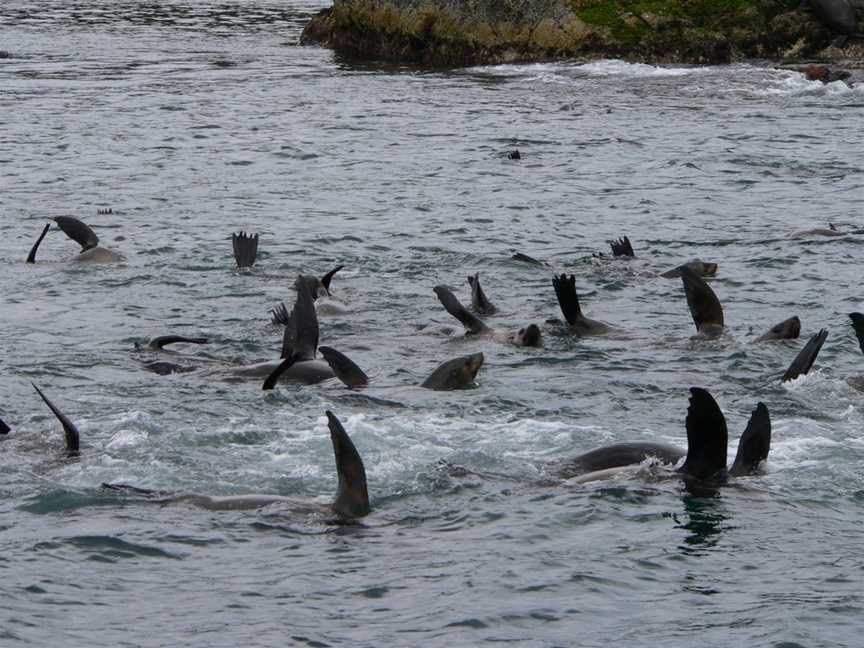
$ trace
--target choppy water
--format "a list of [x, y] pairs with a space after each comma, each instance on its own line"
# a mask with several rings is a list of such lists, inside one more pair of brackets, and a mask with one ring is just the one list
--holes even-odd
[[[522, 646], [858, 646], [863, 608], [861, 541], [864, 396], [846, 382], [864, 369], [846, 314], [861, 309], [862, 236], [790, 241], [790, 232], [831, 222], [854, 233], [860, 226], [864, 181], [861, 153], [864, 90], [808, 82], [798, 75], [757, 65], [672, 69], [610, 62], [507, 66], [436, 72], [350, 63], [323, 49], [295, 47], [302, 26], [318, 5], [296, 1], [172, 2], [6, 0], [0, 10], [0, 110], [1, 415], [14, 429], [0, 444], [0, 645], [103, 646], [465, 646], [509, 642]], [[677, 483], [640, 477], [576, 487], [548, 480], [547, 463], [612, 441], [651, 438], [683, 445], [688, 386], [711, 389], [730, 421], [730, 455], [756, 401], [768, 403], [775, 427], [767, 470], [701, 500]], [[278, 357], [281, 332], [268, 323], [267, 310], [285, 298], [298, 271], [320, 274], [342, 262], [333, 288], [350, 307], [347, 314], [322, 317], [321, 340], [353, 357], [373, 378], [367, 390], [350, 392], [334, 382], [261, 392], [258, 382], [228, 383], [210, 368], [167, 378], [146, 372], [133, 343], [163, 333], [207, 334], [211, 346], [181, 350], [181, 360], [220, 366]], [[282, 509], [223, 513], [134, 502], [99, 491], [103, 480], [216, 494], [261, 492], [329, 499], [336, 485], [324, 408], [339, 414], [365, 459], [375, 511], [359, 527], [340, 527]], [[553, 270], [573, 272], [588, 315], [619, 325], [624, 334], [579, 341], [544, 323], [545, 349], [520, 349], [465, 339], [431, 292], [447, 282], [467, 301], [466, 274], [480, 271], [502, 328], [559, 316], [550, 281]], [[697, 256], [721, 263], [713, 287], [724, 302], [729, 333], [719, 341], [696, 341], [680, 284], [655, 274]], [[126, 262], [102, 267], [69, 264], [77, 246], [55, 230], [44, 242], [35, 267], [22, 262], [47, 217], [66, 214], [85, 219]], [[805, 337], [826, 326], [831, 332], [812, 375], [785, 387], [777, 379], [805, 340], [758, 346], [748, 340], [793, 313], [801, 316]], [[487, 354], [476, 389], [438, 394], [415, 387], [440, 361], [477, 349]], [[60, 429], [28, 385], [37, 381], [83, 430], [81, 459], [64, 460]], [[229, 234], [241, 228], [261, 232], [261, 259], [251, 272], [234, 269]], [[621, 233], [631, 237], [639, 258], [628, 263], [589, 259]], [[532, 267], [509, 259], [516, 250], [546, 260], [551, 267]], [[441, 459], [491, 476], [460, 475], [439, 465]]]

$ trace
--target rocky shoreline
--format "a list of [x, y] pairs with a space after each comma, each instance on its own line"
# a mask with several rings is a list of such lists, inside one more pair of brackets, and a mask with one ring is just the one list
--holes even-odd
[[[719, 64], [752, 59], [767, 59], [786, 66], [813, 62], [842, 63], [843, 67], [864, 71], [864, 40], [851, 40], [842, 50], [830, 44], [836, 35], [811, 12], [799, 8], [799, 0], [334, 0], [334, 5], [318, 13], [305, 28], [300, 42], [322, 44], [346, 56], [433, 66], [454, 66], [555, 60], [612, 58], [651, 63]], [[864, 0], [852, 0], [861, 17]]]

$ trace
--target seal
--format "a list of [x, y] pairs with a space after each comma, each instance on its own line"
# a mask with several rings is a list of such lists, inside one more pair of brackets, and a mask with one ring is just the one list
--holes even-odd
[[795, 379], [802, 375], [806, 375], [810, 370], [828, 335], [827, 329], [821, 329], [818, 333], [814, 334], [798, 354], [782, 376], [781, 382], [787, 382]]
[[742, 476], [754, 473], [762, 462], [766, 460], [770, 449], [771, 429], [770, 415], [764, 403], [757, 404], [740, 439], [735, 460], [727, 471], [727, 455], [728, 431], [725, 418], [713, 397], [706, 389], [690, 388], [690, 397], [685, 425], [687, 433], [688, 447], [686, 452], [670, 445], [647, 442], [633, 442], [614, 444], [602, 447], [569, 460], [557, 472], [571, 483], [584, 483], [613, 476], [626, 467], [639, 464], [652, 457], [666, 464], [677, 464], [683, 456], [684, 462], [675, 472], [686, 479], [722, 483], [730, 476]]
[[301, 498], [266, 494], [256, 494], [229, 496], [215, 496], [193, 493], [173, 493], [143, 489], [125, 484], [102, 483], [102, 489], [142, 496], [160, 503], [188, 502], [196, 506], [209, 510], [252, 510], [276, 504], [284, 505], [297, 512], [315, 513], [328, 510], [336, 514], [339, 518], [348, 520], [361, 518], [371, 513], [365, 468], [360, 455], [338, 418], [329, 409], [326, 413], [334, 455], [338, 480], [336, 495], [329, 506], [323, 507], [310, 500]]
[[610, 245], [613, 257], [635, 258], [635, 254], [631, 242], [627, 236], [623, 236], [617, 240], [607, 241]]
[[575, 275], [570, 275], [569, 279], [564, 273], [559, 276], [553, 276], [552, 283], [563, 315], [568, 324], [570, 333], [580, 337], [591, 335], [601, 335], [609, 332], [613, 328], [606, 323], [588, 318], [583, 315], [575, 287]]
[[850, 320], [861, 350], [864, 354], [864, 314], [857, 312], [849, 313]]
[[258, 232], [251, 237], [241, 230], [239, 233], [232, 233], [232, 242], [234, 257], [238, 267], [242, 268], [254, 266], [257, 256], [259, 237]]
[[11, 430], [11, 429], [1, 418], [0, 421], [0, 435], [4, 435], [8, 434]]
[[[68, 216], [60, 216], [53, 219], [57, 225], [67, 236], [81, 246], [81, 252], [73, 259], [77, 261], [95, 263], [107, 263], [122, 260], [122, 256], [110, 250], [99, 245], [99, 239], [93, 230], [79, 219]], [[36, 249], [44, 236], [44, 230], [43, 234], [30, 254], [35, 258]]]
[[37, 393], [61, 424], [64, 431], [67, 457], [74, 457], [79, 455], [80, 449], [80, 434], [74, 423], [55, 406], [35, 383], [31, 383]]
[[466, 329], [466, 335], [486, 335], [500, 342], [510, 343], [519, 346], [542, 346], [542, 337], [539, 327], [535, 324], [531, 324], [515, 332], [497, 331], [492, 329], [478, 317], [467, 310], [446, 286], [438, 285], [433, 290], [448, 313], [461, 322]]
[[[702, 277], [711, 277], [715, 276], [718, 269], [718, 263], [705, 262], [698, 259], [694, 259], [682, 265], [689, 268]], [[677, 267], [665, 272], [661, 273], [660, 277], [669, 278], [679, 278], [681, 275], [680, 269], [682, 266]]]
[[793, 316], [773, 326], [769, 331], [753, 340], [754, 343], [787, 339], [795, 339], [799, 338], [801, 325], [800, 320], [797, 316]]
[[427, 389], [443, 391], [448, 390], [464, 389], [473, 385], [476, 376], [484, 361], [484, 356], [482, 352], [456, 358], [446, 361], [437, 367], [432, 373], [420, 386]]
[[488, 300], [481, 286], [479, 278], [479, 273], [476, 273], [472, 276], [468, 276], [467, 279], [472, 291], [472, 307], [475, 313], [482, 315], [492, 315], [496, 313], [498, 309]]
[[[179, 343], [199, 344], [205, 344], [209, 343], [209, 339], [202, 337], [189, 337], [177, 335], [165, 335], [154, 338], [144, 345], [136, 341], [134, 344], [136, 351], [162, 351], [166, 346]], [[191, 365], [177, 363], [165, 360], [148, 360], [144, 362], [144, 367], [148, 370], [159, 375], [168, 375], [176, 373], [186, 373], [194, 371], [198, 368]]]
[[[347, 307], [332, 296], [331, 283], [334, 275], [345, 267], [340, 265], [319, 278], [312, 275], [300, 275], [300, 278], [308, 287], [318, 314], [341, 314], [347, 312]], [[287, 310], [276, 308], [271, 311], [273, 324], [285, 325], [288, 315]]]
[[840, 237], [845, 236], [845, 232], [840, 231], [833, 223], [829, 223], [829, 228], [816, 228], [798, 231], [791, 235], [792, 238], [805, 238], [813, 236], [832, 237]]
[[698, 332], [707, 337], [717, 337], [725, 331], [723, 311], [719, 300], [714, 292], [701, 276], [688, 266], [684, 265], [678, 268], [682, 281], [689, 309]]

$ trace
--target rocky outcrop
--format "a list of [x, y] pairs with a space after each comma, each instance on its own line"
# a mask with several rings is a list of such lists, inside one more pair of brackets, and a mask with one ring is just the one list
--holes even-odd
[[746, 58], [795, 60], [822, 55], [831, 58], [864, 57], [864, 45], [854, 40], [843, 51], [831, 52], [830, 45], [834, 35], [809, 12], [798, 9], [799, 0], [334, 0], [334, 5], [315, 16], [303, 31], [302, 42], [318, 42], [349, 56], [433, 65], [452, 66], [507, 62], [550, 60], [572, 57], [586, 58], [613, 57], [655, 63], [723, 63]]

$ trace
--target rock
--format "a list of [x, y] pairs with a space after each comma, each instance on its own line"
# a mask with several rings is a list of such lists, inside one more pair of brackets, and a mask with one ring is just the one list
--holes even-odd
[[814, 64], [803, 67], [796, 68], [796, 70], [804, 75], [808, 80], [815, 81], [820, 81], [827, 84], [836, 81], [845, 81], [851, 77], [851, 73], [847, 71], [839, 69], [832, 69], [827, 66]]

